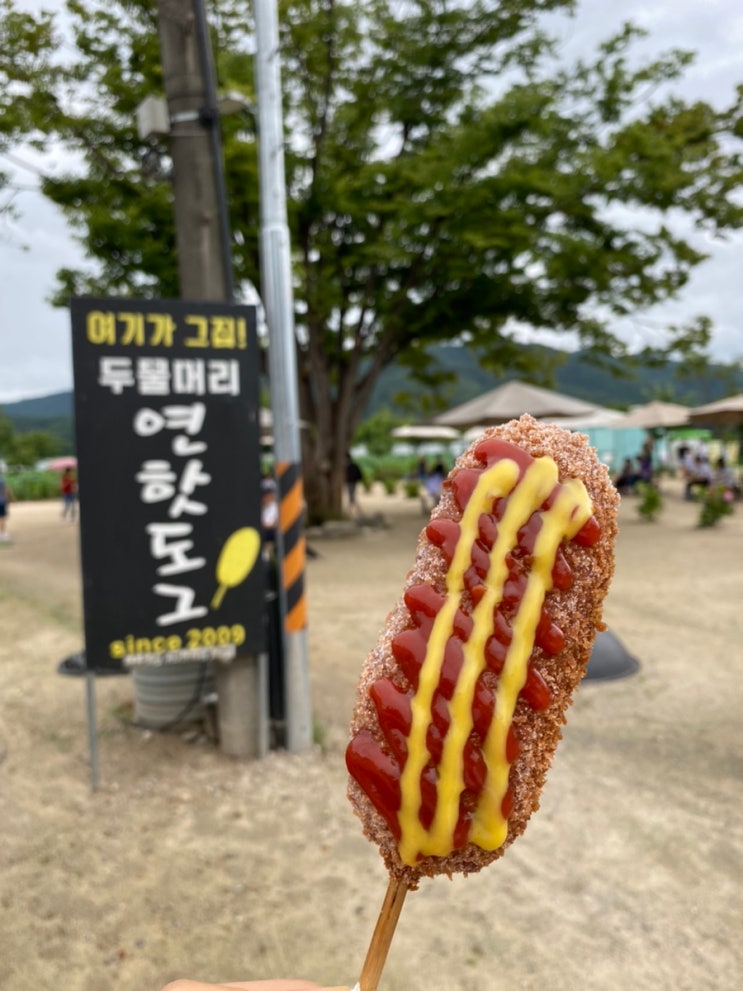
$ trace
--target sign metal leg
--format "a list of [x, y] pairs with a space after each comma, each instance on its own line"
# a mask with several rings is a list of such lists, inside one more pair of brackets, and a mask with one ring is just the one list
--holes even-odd
[[98, 746], [96, 720], [95, 673], [89, 670], [86, 673], [86, 701], [89, 745], [91, 784], [92, 791], [97, 791], [99, 784], [99, 771]]

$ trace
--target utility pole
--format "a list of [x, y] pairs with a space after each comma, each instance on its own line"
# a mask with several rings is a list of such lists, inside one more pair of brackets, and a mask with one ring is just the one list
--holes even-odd
[[234, 295], [229, 230], [221, 153], [220, 128], [212, 60], [205, 14], [201, 0], [158, 0], [158, 20], [164, 85], [170, 121], [170, 151], [173, 164], [173, 181], [176, 234], [181, 295], [185, 298], [232, 302]]
[[274, 443], [280, 502], [280, 523], [278, 537], [280, 572], [279, 592], [282, 620], [287, 738], [287, 748], [295, 753], [306, 749], [312, 744], [312, 723], [307, 646], [305, 576], [305, 541], [303, 529], [303, 493], [290, 249], [286, 204], [283, 124], [277, 6], [275, 0], [255, 0], [256, 44], [255, 72], [257, 88], [261, 224], [261, 262], [262, 294], [269, 334], [269, 364]]
[[[203, 0], [157, 0], [159, 33], [164, 84], [170, 122], [170, 152], [173, 163], [174, 206], [180, 289], [184, 300], [234, 302], [234, 292], [229, 229], [214, 70]], [[215, 673], [218, 695], [218, 714], [221, 749], [234, 756], [263, 756], [267, 737], [265, 657], [239, 656], [229, 664], [215, 663]]]

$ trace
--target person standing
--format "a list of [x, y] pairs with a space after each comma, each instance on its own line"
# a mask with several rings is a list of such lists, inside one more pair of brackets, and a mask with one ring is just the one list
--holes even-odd
[[345, 479], [350, 511], [352, 515], [361, 516], [361, 510], [357, 502], [356, 493], [358, 485], [363, 479], [363, 474], [360, 467], [353, 459], [350, 453], [347, 453]]
[[77, 492], [77, 483], [74, 472], [71, 468], [67, 468], [63, 472], [60, 483], [60, 489], [62, 500], [62, 520], [69, 519], [70, 522], [75, 522], [76, 514]]
[[8, 541], [10, 538], [7, 529], [8, 507], [10, 500], [10, 490], [5, 477], [3, 468], [0, 464], [0, 541]]

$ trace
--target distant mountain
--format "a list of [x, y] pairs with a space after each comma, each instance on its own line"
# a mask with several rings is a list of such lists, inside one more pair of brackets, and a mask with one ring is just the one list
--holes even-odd
[[0, 404], [0, 408], [5, 415], [14, 422], [19, 419], [29, 419], [34, 420], [61, 417], [71, 417], [73, 413], [73, 394], [71, 390], [6, 404]]
[[[743, 391], [743, 370], [731, 382], [729, 369], [711, 365], [706, 375], [693, 378], [679, 377], [679, 363], [669, 362], [660, 367], [639, 366], [633, 369], [625, 363], [614, 362], [614, 367], [596, 367], [585, 352], [568, 353], [541, 347], [546, 364], [554, 369], [551, 381], [537, 383], [578, 398], [604, 406], [625, 408], [659, 398], [693, 406], [712, 401], [736, 390]], [[440, 345], [430, 351], [441, 368], [455, 374], [455, 380], [437, 388], [436, 392], [445, 404], [443, 408], [451, 408], [495, 388], [511, 378], [525, 378], [517, 374], [497, 376], [483, 369], [472, 352], [462, 346]], [[397, 415], [406, 415], [406, 411], [395, 398], [402, 393], [415, 397], [422, 394], [422, 387], [412, 384], [407, 370], [397, 364], [385, 369], [373, 392], [367, 412], [371, 414], [384, 407]]]
[[[585, 352], [568, 353], [540, 347], [546, 363], [555, 369], [551, 382], [538, 382], [575, 397], [601, 405], [622, 408], [660, 398], [692, 406], [709, 402], [735, 391], [743, 391], [743, 370], [731, 377], [729, 368], [712, 365], [704, 376], [685, 378], [679, 377], [680, 365], [670, 362], [658, 368], [643, 366], [633, 369], [619, 362], [615, 363], [615, 374], [608, 368], [598, 367], [590, 362]], [[509, 379], [523, 377], [518, 375], [496, 376], [482, 368], [473, 353], [461, 346], [442, 345], [432, 347], [431, 353], [440, 367], [454, 374], [454, 381], [435, 389], [445, 408], [455, 406], [496, 387]], [[73, 438], [73, 392], [62, 392], [7, 404], [0, 409], [11, 421], [17, 433], [45, 429], [71, 443]], [[367, 416], [385, 407], [398, 416], [411, 416], [396, 398], [402, 393], [412, 397], [414, 408], [420, 408], [425, 389], [411, 382], [408, 370], [398, 365], [392, 365], [383, 372], [373, 392], [367, 411]]]
[[11, 422], [15, 433], [19, 434], [40, 431], [55, 435], [63, 443], [64, 447], [72, 449], [74, 445], [73, 406], [73, 392], [67, 391], [31, 399], [22, 400], [0, 406], [0, 413], [4, 414]]

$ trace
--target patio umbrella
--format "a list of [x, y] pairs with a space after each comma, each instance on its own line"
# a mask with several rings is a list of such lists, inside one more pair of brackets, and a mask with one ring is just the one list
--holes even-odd
[[420, 441], [453, 440], [460, 436], [460, 432], [456, 428], [433, 424], [428, 425], [422, 424], [411, 424], [394, 428], [391, 432], [392, 436], [400, 440]]
[[655, 429], [669, 429], [686, 425], [689, 419], [689, 408], [682, 405], [659, 401], [653, 401], [646, 404], [634, 407], [620, 419], [616, 420], [612, 425], [617, 428], [636, 427], [650, 430]]
[[715, 426], [719, 425], [726, 426], [734, 425], [743, 426], [743, 392], [690, 410], [689, 415], [689, 420], [692, 424]]
[[580, 415], [568, 417], [545, 417], [546, 420], [567, 429], [580, 431], [595, 428], [622, 426], [623, 412], [605, 407], [596, 407], [593, 411]]
[[[578, 431], [615, 426], [625, 416], [622, 412], [601, 406], [597, 406], [588, 412], [574, 416], [549, 416], [541, 417], [546, 423], [553, 423], [566, 429]], [[467, 429], [462, 435], [463, 442], [470, 443], [479, 437], [487, 428], [487, 424], [478, 424]]]
[[527, 413], [537, 418], [550, 418], [569, 417], [587, 414], [598, 409], [596, 405], [550, 390], [516, 380], [512, 380], [499, 387], [454, 408], [436, 417], [434, 423], [463, 428], [479, 425], [492, 425], [502, 423]]

